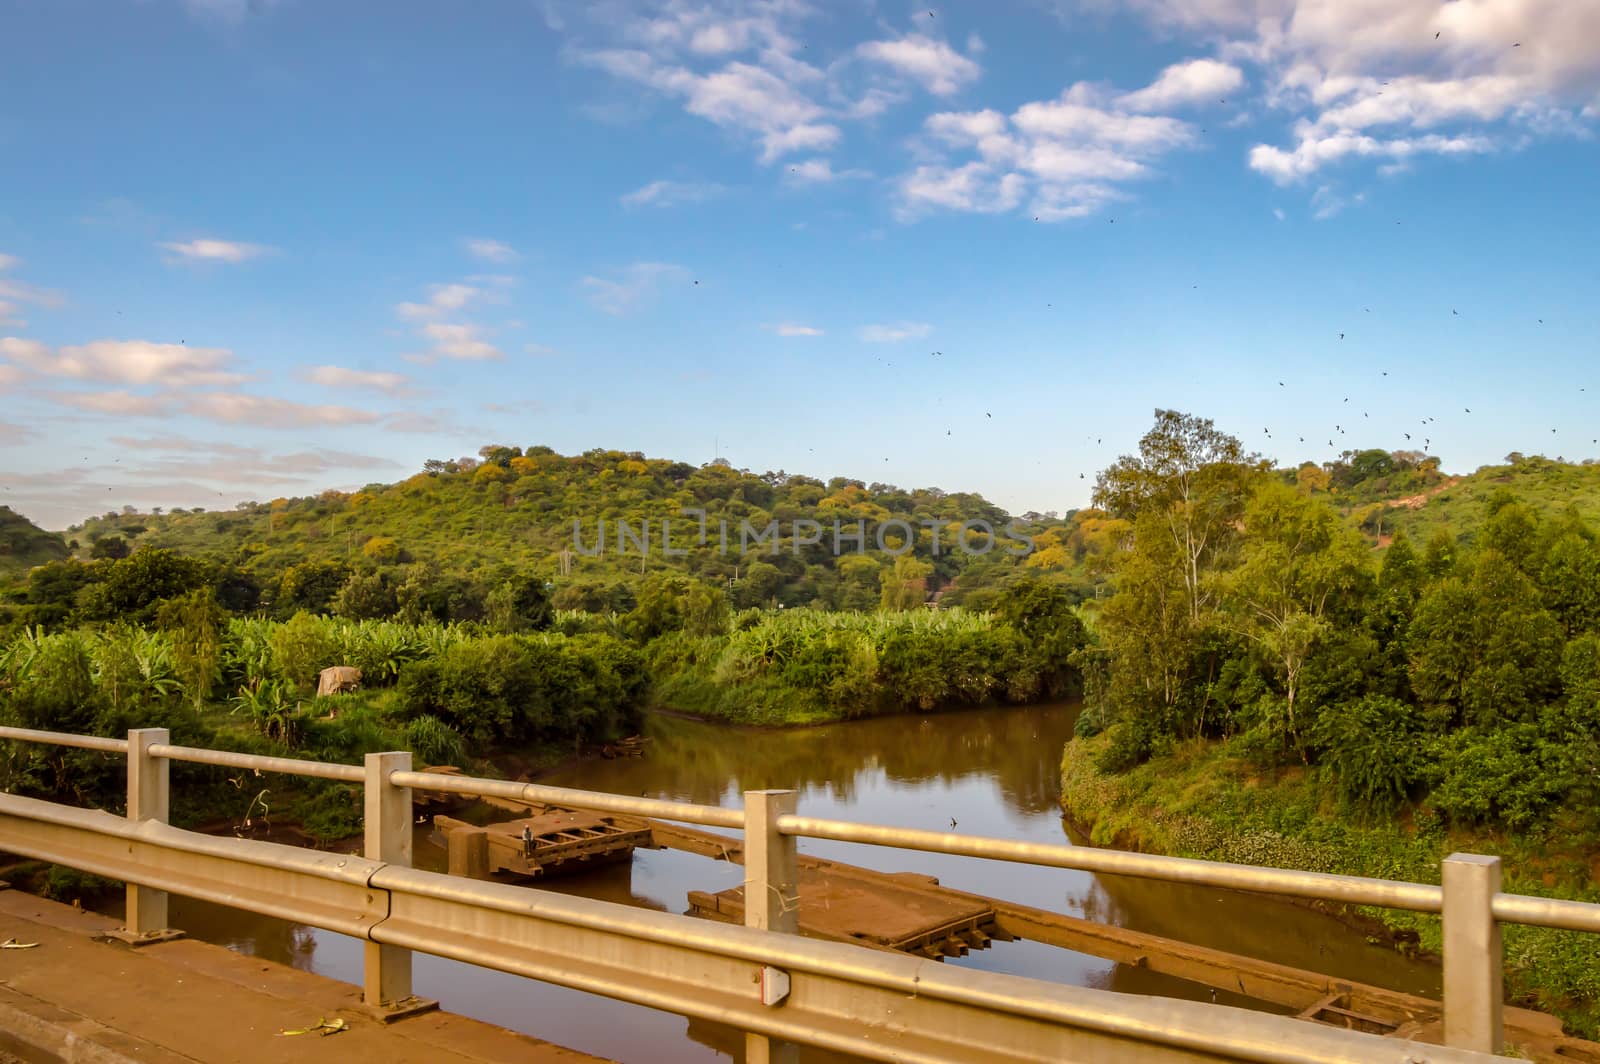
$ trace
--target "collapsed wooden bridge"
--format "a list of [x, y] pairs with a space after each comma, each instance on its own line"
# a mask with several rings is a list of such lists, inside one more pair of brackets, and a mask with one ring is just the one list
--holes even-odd
[[[1029, 940], [1160, 973], [1265, 1003], [1309, 1021], [1414, 1040], [1438, 1042], [1441, 1031], [1441, 1006], [1436, 1000], [945, 887], [932, 877], [911, 873], [887, 873], [800, 854], [799, 927], [802, 935], [944, 960], [988, 947], [992, 941]], [[481, 828], [436, 816], [450, 846], [450, 873], [486, 878], [496, 871], [525, 876], [577, 869], [602, 859], [626, 860], [636, 847], [678, 850], [742, 865], [743, 847], [740, 839], [664, 822], [621, 816], [595, 816], [489, 799], [497, 807], [535, 815]], [[1505, 1008], [1506, 1040], [1534, 1060], [1600, 1062], [1600, 1044], [1564, 1035], [1558, 1018], [1530, 1010]], [[691, 891], [688, 898], [690, 914], [736, 924], [743, 921], [743, 886], [717, 892]], [[553, 832], [533, 836], [536, 844], [529, 850], [525, 830]], [[468, 858], [469, 852], [501, 856]]]

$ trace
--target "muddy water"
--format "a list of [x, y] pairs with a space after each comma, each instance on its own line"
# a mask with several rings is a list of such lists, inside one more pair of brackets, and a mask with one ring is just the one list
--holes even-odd
[[[542, 778], [542, 783], [731, 806], [747, 788], [796, 788], [803, 813], [943, 831], [955, 821], [960, 832], [1053, 843], [1073, 841], [1057, 806], [1059, 758], [1076, 713], [1069, 704], [872, 720], [794, 731], [737, 729], [661, 715], [649, 720], [647, 758], [580, 763]], [[1301, 908], [1222, 891], [803, 839], [801, 851], [889, 871], [910, 870], [934, 875], [951, 886], [1410, 992], [1437, 994], [1438, 968], [1408, 961], [1332, 919]], [[439, 999], [447, 1008], [619, 1061], [707, 1061], [741, 1057], [742, 1036], [729, 1029], [420, 955], [415, 960], [417, 993]], [[357, 940], [175, 898], [175, 922], [198, 937], [351, 982], [361, 981], [361, 950]], [[639, 851], [634, 862], [547, 884], [552, 889], [669, 912], [683, 912], [690, 889], [720, 890], [740, 882], [741, 868], [674, 851]], [[950, 963], [1132, 993], [1210, 999], [1207, 988], [1037, 943], [1001, 943]], [[417, 864], [443, 870], [444, 852], [419, 829]], [[831, 1055], [802, 1053], [808, 1062], [839, 1059]], [[1223, 992], [1218, 1001], [1250, 1005]]]

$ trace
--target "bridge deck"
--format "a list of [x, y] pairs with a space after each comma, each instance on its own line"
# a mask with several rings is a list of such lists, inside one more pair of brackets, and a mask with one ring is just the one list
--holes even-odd
[[[0, 950], [0, 1061], [8, 1050], [25, 1059], [50, 1059], [70, 1051], [82, 1061], [176, 1064], [243, 1062], [314, 1064], [319, 1061], [429, 1064], [442, 1060], [544, 1064], [599, 1064], [599, 1059], [441, 1010], [385, 1025], [362, 1009], [360, 988], [188, 939], [134, 949], [96, 939], [117, 926], [118, 921], [13, 890], [0, 890], [0, 942], [38, 943], [36, 948]], [[334, 1035], [279, 1036], [279, 1030], [307, 1028], [323, 1020], [344, 1019], [350, 1029]]]

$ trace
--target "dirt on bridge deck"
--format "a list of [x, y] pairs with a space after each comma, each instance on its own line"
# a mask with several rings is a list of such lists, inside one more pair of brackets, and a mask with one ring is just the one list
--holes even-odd
[[[604, 1064], [598, 1058], [465, 1017], [437, 1010], [386, 1024], [363, 1010], [360, 988], [186, 938], [134, 949], [103, 938], [119, 921], [14, 890], [0, 890], [0, 942], [13, 941], [13, 948], [0, 950], [0, 1062], [9, 1052], [27, 1060], [69, 1059], [90, 1064], [185, 1064], [358, 1062], [424, 1064], [452, 1060], [490, 1064]], [[279, 1035], [280, 1031], [310, 1028], [322, 1021], [344, 1021], [348, 1028], [336, 1034]]]

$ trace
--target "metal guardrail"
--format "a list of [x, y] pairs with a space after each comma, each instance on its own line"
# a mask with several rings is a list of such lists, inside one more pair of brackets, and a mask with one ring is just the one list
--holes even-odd
[[5, 739], [115, 753], [126, 753], [129, 748], [128, 740], [8, 727], [0, 727], [0, 739]]
[[[1138, 877], [1279, 895], [1443, 914], [1444, 920], [1444, 1026], [1447, 1045], [1484, 1052], [1498, 1052], [1502, 1036], [1503, 959], [1501, 922], [1600, 933], [1600, 905], [1501, 893], [1500, 858], [1455, 854], [1442, 862], [1440, 886], [926, 831], [798, 816], [793, 791], [747, 791], [743, 810], [411, 770], [409, 753], [372, 754], [357, 766], [172, 746], [164, 729], [132, 730], [127, 741], [0, 727], [0, 738], [129, 754], [129, 822], [167, 820], [167, 766], [176, 760], [363, 783], [365, 795], [365, 857], [383, 866], [366, 884], [379, 889], [404, 869], [407, 876], [430, 876], [411, 870], [411, 788], [471, 796], [490, 796], [744, 830], [747, 926], [791, 935], [767, 940], [750, 959], [792, 957], [799, 889], [795, 839], [805, 837]], [[468, 902], [492, 884], [439, 876], [443, 883], [411, 878], [403, 899], [391, 898], [387, 917], [368, 928], [367, 1000], [374, 1005], [410, 996], [410, 949], [457, 956], [434, 938], [422, 916], [405, 917], [405, 905], [418, 915], [428, 910], [423, 900]], [[129, 881], [129, 930], [148, 934], [166, 928], [165, 890], [195, 895], [194, 886], [128, 867], [122, 873], [102, 872]], [[673, 995], [659, 988], [655, 1005], [819, 1045], [839, 1046], [816, 1030], [799, 1032], [730, 1012], [715, 1015], [663, 1002]], [[281, 892], [269, 896], [239, 895], [224, 903], [285, 916]], [[651, 1005], [598, 976], [583, 988]], [[896, 960], [875, 951], [850, 962], [854, 973]], [[751, 1057], [765, 1060], [775, 1048], [760, 1034], [751, 1036]], [[494, 903], [528, 907], [528, 890], [514, 890]], [[549, 917], [555, 896], [533, 891], [539, 913]], [[1346, 1059], [1290, 1053], [1237, 1059]], [[1284, 1044], [1306, 1045], [1310, 1032], [1300, 1023]], [[538, 978], [564, 982], [558, 970], [541, 966]], [[1229, 1047], [1209, 1036], [1196, 1047], [1217, 1051]], [[925, 971], [912, 986], [914, 995], [928, 995]], [[48, 859], [94, 871], [68, 854]], [[290, 918], [330, 927], [299, 909]], [[953, 1059], [912, 1053], [894, 1059]], [[240, 840], [212, 840], [230, 848]], [[11, 848], [9, 829], [0, 844]], [[252, 864], [247, 854], [230, 860]]]
[[770, 1043], [805, 1043], [874, 1059], [915, 1062], [1104, 1060], [1143, 1061], [1233, 1060], [1263, 1062], [1410, 1060], [1462, 1062], [1488, 1059], [1477, 1053], [1423, 1046], [1230, 1007], [1115, 993], [939, 964], [934, 961], [531, 889], [453, 877], [386, 862], [255, 841], [199, 835], [151, 820], [141, 821], [0, 793], [0, 843], [9, 851], [140, 884], [362, 937], [370, 950], [416, 950], [643, 1005], [737, 1026]]

